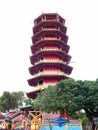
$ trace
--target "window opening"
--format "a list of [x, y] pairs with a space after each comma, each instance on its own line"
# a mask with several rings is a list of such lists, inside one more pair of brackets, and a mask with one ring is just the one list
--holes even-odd
[[41, 67], [40, 72], [43, 72], [44, 69], [42, 68]]
[[43, 84], [43, 80], [40, 80], [39, 83], [39, 85], [42, 85]]

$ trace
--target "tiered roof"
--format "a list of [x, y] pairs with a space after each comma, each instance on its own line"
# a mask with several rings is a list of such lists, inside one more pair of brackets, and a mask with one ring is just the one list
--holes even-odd
[[[67, 46], [68, 37], [66, 34], [67, 28], [65, 25], [65, 19], [64, 19], [59, 15], [56, 13], [48, 13], [44, 14], [44, 13], [38, 17], [34, 20], [34, 24], [32, 40], [33, 45], [31, 47], [31, 51], [33, 55], [30, 58], [31, 63], [33, 66], [29, 68], [29, 71], [32, 76], [33, 74], [33, 77], [32, 78], [28, 80], [28, 84], [33, 87], [36, 87], [39, 81], [42, 80], [50, 80], [48, 79], [54, 80], [58, 80], [58, 81], [62, 80], [67, 79], [69, 74], [71, 74], [72, 70], [72, 67], [68, 65], [71, 59], [71, 57], [72, 56], [68, 55], [69, 49], [70, 48], [68, 44]], [[48, 68], [58, 68], [61, 73], [54, 74], [44, 73], [40, 72], [41, 67], [43, 70], [47, 67]], [[37, 94], [42, 90], [38, 89], [31, 92], [27, 93], [28, 97], [36, 98]], [[47, 59], [46, 57], [49, 57], [51, 59], [53, 56], [58, 59], [57, 61], [55, 60], [56, 61], [45, 60], [44, 57]], [[55, 49], [52, 49], [53, 48]]]

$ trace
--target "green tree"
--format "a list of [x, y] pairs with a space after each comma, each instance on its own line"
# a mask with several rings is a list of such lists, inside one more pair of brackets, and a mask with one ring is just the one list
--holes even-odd
[[7, 112], [10, 108], [10, 104], [12, 103], [11, 95], [10, 97], [10, 92], [5, 91], [1, 97], [1, 104], [0, 104], [2, 107], [1, 111], [5, 112], [7, 109]]
[[[25, 94], [21, 91], [17, 92], [13, 92], [12, 91], [11, 96], [15, 104], [15, 106], [17, 106], [22, 105], [25, 99], [24, 95]], [[14, 104], [13, 103], [13, 105], [14, 105]]]
[[57, 111], [64, 112], [62, 111], [67, 111], [70, 116], [74, 115], [72, 114], [83, 109], [85, 110], [85, 113], [90, 123], [93, 128], [91, 129], [94, 129], [95, 125], [93, 123], [93, 117], [97, 116], [98, 118], [98, 80], [94, 81], [84, 81], [78, 80], [80, 81], [76, 81], [73, 79], [67, 79], [63, 81], [54, 86], [50, 86], [42, 92], [41, 92], [37, 98], [35, 103], [34, 104], [35, 108], [40, 109], [46, 112]]
[[89, 121], [90, 124], [88, 125], [91, 125], [93, 128], [93, 130], [95, 126], [93, 120], [94, 117], [98, 117], [98, 80], [94, 81], [87, 80], [83, 81], [79, 80], [81, 81], [76, 81], [78, 85], [77, 84], [77, 88], [75, 92], [75, 96], [76, 95], [78, 96], [74, 97], [74, 101], [77, 105], [79, 110], [80, 109], [84, 109], [87, 117]]
[[9, 111], [10, 109], [14, 109], [18, 107], [20, 105], [22, 105], [24, 98], [24, 93], [20, 91], [21, 92], [13, 92], [11, 93], [7, 91], [6, 90], [0, 98], [0, 111], [5, 112], [5, 111]]
[[65, 111], [65, 108], [67, 112], [72, 113], [74, 112], [72, 111], [78, 110], [76, 106], [78, 104], [73, 103], [73, 99], [75, 95], [74, 94], [74, 89], [76, 85], [76, 83], [74, 79], [67, 79], [69, 80], [62, 81], [56, 85], [54, 86], [50, 86], [42, 92], [39, 95], [36, 100], [35, 105], [36, 108], [40, 108], [44, 111], [49, 112], [54, 111], [58, 111], [62, 112]]
[[25, 105], [29, 105], [32, 104], [33, 100], [31, 98], [25, 97], [24, 101]]

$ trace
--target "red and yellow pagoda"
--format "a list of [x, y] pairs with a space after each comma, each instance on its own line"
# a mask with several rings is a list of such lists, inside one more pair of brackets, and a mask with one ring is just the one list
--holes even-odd
[[68, 55], [69, 49], [70, 48], [68, 44], [67, 46], [68, 37], [66, 34], [67, 29], [65, 25], [65, 21], [59, 14], [55, 13], [46, 13], [39, 16], [39, 17], [34, 20], [34, 24], [32, 40], [32, 44], [31, 49], [32, 55], [30, 58], [30, 62], [31, 60], [32, 67], [29, 68], [29, 71], [32, 76], [32, 78], [28, 80], [28, 84], [32, 87], [32, 91], [27, 93], [27, 96], [30, 98], [34, 99], [36, 98], [38, 93], [40, 93], [43, 89], [48, 87], [48, 85], [54, 85], [58, 83], [60, 81], [68, 78], [72, 71], [72, 67], [70, 66], [69, 65], [71, 58], [71, 57], [72, 56]]

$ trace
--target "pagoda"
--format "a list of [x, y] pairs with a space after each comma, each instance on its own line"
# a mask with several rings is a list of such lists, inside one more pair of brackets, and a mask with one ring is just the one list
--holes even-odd
[[32, 39], [32, 43], [31, 48], [32, 56], [30, 57], [30, 61], [32, 65], [29, 69], [29, 71], [32, 76], [32, 78], [28, 80], [28, 84], [32, 87], [32, 91], [27, 93], [27, 96], [30, 98], [35, 99], [39, 93], [49, 86], [50, 85], [54, 85], [63, 80], [68, 78], [72, 71], [72, 67], [70, 66], [69, 65], [71, 58], [72, 57], [68, 54], [70, 47], [67, 43], [68, 41], [68, 37], [66, 34], [67, 28], [65, 25], [65, 19], [60, 16], [59, 14], [55, 13], [44, 13], [42, 14], [34, 20], [33, 34]]

